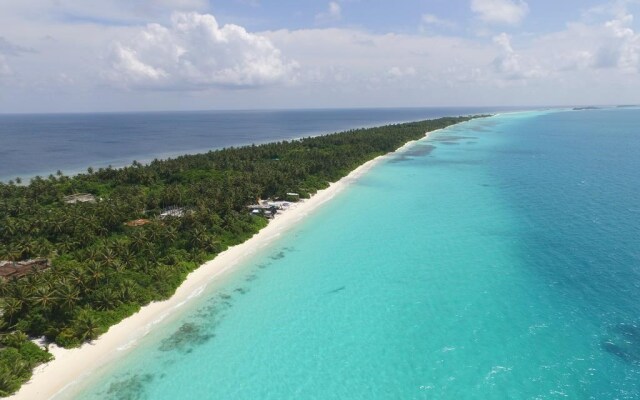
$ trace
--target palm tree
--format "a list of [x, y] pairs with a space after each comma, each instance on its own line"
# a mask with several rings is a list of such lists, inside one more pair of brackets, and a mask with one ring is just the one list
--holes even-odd
[[58, 250], [56, 250], [56, 254], [61, 254], [68, 253], [77, 248], [81, 245], [77, 240], [70, 236], [66, 235], [59, 239], [59, 241], [57, 244]]
[[136, 289], [136, 285], [131, 279], [127, 279], [119, 283], [118, 288], [118, 293], [122, 302], [129, 302], [135, 300]]
[[32, 298], [33, 304], [40, 307], [46, 311], [52, 309], [56, 302], [59, 300], [54, 290], [48, 285], [44, 285], [37, 288]]
[[14, 317], [16, 317], [21, 311], [23, 306], [23, 302], [13, 297], [10, 297], [5, 299], [3, 306], [3, 313], [1, 317], [6, 318], [7, 324], [12, 325], [14, 321]]
[[68, 274], [69, 284], [73, 287], [77, 288], [82, 291], [84, 292], [86, 289], [85, 281], [85, 277], [82, 270], [78, 268], [73, 268]]
[[97, 287], [102, 280], [106, 276], [102, 268], [98, 263], [94, 261], [90, 261], [85, 270], [88, 278], [93, 287]]
[[68, 222], [56, 215], [48, 221], [49, 226], [52, 231], [57, 235], [61, 234], [65, 229], [67, 223]]
[[29, 336], [20, 330], [16, 330], [16, 331], [2, 335], [2, 341], [4, 345], [11, 347], [18, 348], [27, 341], [29, 340]]
[[16, 300], [20, 302], [20, 308], [22, 309], [26, 305], [26, 301], [31, 298], [31, 296], [35, 289], [34, 285], [30, 285], [25, 281], [21, 281], [14, 279], [11, 283], [11, 292], [10, 296]]
[[13, 236], [17, 233], [18, 227], [14, 218], [4, 218], [3, 224], [3, 230], [6, 234], [7, 238]]
[[97, 318], [92, 314], [90, 310], [84, 309], [77, 315], [73, 322], [73, 323], [77, 337], [83, 341], [91, 341], [99, 335], [100, 331], [99, 322]]
[[165, 245], [170, 245], [177, 239], [178, 235], [178, 234], [176, 230], [173, 226], [168, 226], [166, 230], [164, 232], [163, 241]]
[[14, 244], [12, 243], [7, 246], [6, 250], [6, 256], [9, 261], [18, 261], [22, 260], [22, 250], [18, 244]]
[[124, 269], [124, 266], [118, 257], [118, 256], [114, 250], [108, 247], [101, 251], [100, 255], [101, 259], [101, 263], [108, 268], [112, 268], [121, 273]]
[[130, 247], [131, 245], [132, 250], [136, 251], [140, 251], [148, 242], [148, 239], [145, 230], [136, 230], [131, 236]]
[[90, 247], [85, 250], [84, 253], [85, 258], [89, 260], [95, 261], [99, 259], [100, 257], [100, 251], [97, 247], [93, 246], [95, 247]]
[[36, 271], [36, 272], [28, 275], [24, 278], [20, 280], [20, 283], [27, 287], [31, 289], [31, 292], [35, 291], [35, 289], [44, 284], [46, 283], [42, 277], [42, 272], [40, 271]]
[[53, 252], [53, 247], [51, 243], [47, 239], [43, 237], [39, 237], [34, 241], [32, 250], [34, 255], [41, 257], [47, 257]]
[[35, 247], [35, 243], [33, 239], [31, 238], [25, 238], [17, 244], [16, 248], [17, 252], [19, 252], [20, 255], [20, 259], [24, 259], [30, 257], [33, 253]]
[[104, 311], [116, 308], [121, 303], [119, 294], [110, 287], [102, 287], [95, 292], [92, 296], [92, 304], [93, 308]]
[[146, 235], [148, 239], [148, 241], [154, 244], [159, 240], [162, 235], [161, 236], [160, 225], [158, 224], [150, 224], [149, 227], [146, 231]]
[[136, 258], [134, 253], [127, 248], [125, 248], [119, 255], [122, 267], [130, 268], [133, 267], [136, 261]]
[[205, 242], [206, 241], [205, 236], [206, 233], [204, 229], [199, 226], [195, 226], [191, 231], [188, 240], [191, 249], [202, 249]]
[[60, 300], [60, 304], [63, 309], [67, 311], [73, 309], [79, 300], [80, 298], [80, 293], [78, 289], [71, 283], [65, 279], [62, 279], [59, 283], [58, 291], [58, 295]]

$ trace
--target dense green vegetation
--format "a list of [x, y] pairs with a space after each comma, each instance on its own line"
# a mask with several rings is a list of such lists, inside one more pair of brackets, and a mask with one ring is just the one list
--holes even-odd
[[0, 396], [4, 397], [14, 392], [20, 387], [22, 383], [30, 379], [34, 367], [44, 362], [49, 361], [52, 357], [48, 352], [44, 351], [37, 345], [28, 340], [27, 336], [21, 332], [15, 332], [10, 334], [6, 334], [0, 337], [0, 346], [2, 346], [0, 353]]
[[[306, 197], [336, 181], [367, 160], [394, 150], [408, 141], [422, 137], [425, 132], [467, 120], [471, 117], [458, 117], [364, 129], [298, 140], [220, 150], [142, 165], [136, 162], [124, 169], [105, 168], [68, 178], [59, 173], [46, 179], [35, 177], [28, 186], [0, 183], [0, 260], [22, 260], [38, 257], [52, 258], [53, 267], [21, 278], [0, 282], [0, 333], [5, 338], [0, 341], [0, 394], [11, 393], [29, 378], [32, 366], [48, 359], [49, 354], [29, 342], [27, 336], [45, 338], [68, 348], [97, 337], [111, 326], [152, 301], [168, 298], [191, 271], [229, 246], [243, 242], [268, 223], [262, 216], [250, 216], [246, 206], [259, 198], [284, 197], [287, 192], [296, 192]], [[65, 204], [63, 197], [74, 193], [92, 193], [99, 199], [94, 203]], [[169, 206], [184, 207], [190, 211], [181, 217], [157, 218], [163, 208]], [[139, 218], [150, 219], [150, 223], [137, 227], [127, 227], [124, 223]]]

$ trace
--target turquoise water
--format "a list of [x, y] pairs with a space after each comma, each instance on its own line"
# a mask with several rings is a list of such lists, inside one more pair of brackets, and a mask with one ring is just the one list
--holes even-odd
[[84, 399], [640, 399], [640, 157], [640, 110], [600, 110], [596, 111], [511, 114], [467, 123], [441, 132], [381, 164], [250, 261], [188, 305], [184, 312], [147, 336], [133, 351], [84, 382], [85, 390], [71, 397]]

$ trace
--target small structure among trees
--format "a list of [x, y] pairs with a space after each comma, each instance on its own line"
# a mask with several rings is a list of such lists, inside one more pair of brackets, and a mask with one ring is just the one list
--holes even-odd
[[0, 278], [6, 279], [19, 278], [33, 272], [50, 268], [52, 263], [47, 259], [39, 258], [29, 260], [16, 262], [12, 261], [0, 261]]
[[292, 202], [284, 201], [260, 200], [259, 198], [257, 204], [246, 206], [250, 211], [252, 215], [262, 215], [268, 218], [272, 218], [281, 210], [286, 210]]
[[173, 217], [180, 218], [187, 214], [188, 212], [192, 212], [192, 210], [190, 210], [184, 207], [172, 206], [171, 206], [162, 210], [162, 211], [159, 216], [160, 219], [164, 219], [168, 217]]
[[94, 195], [86, 193], [79, 193], [81, 194], [76, 194], [65, 196], [63, 199], [65, 203], [70, 204], [83, 203], [87, 202], [94, 203], [96, 202], [96, 198]]
[[152, 222], [148, 219], [135, 219], [137, 220], [128, 221], [123, 224], [129, 227], [138, 227], [143, 226]]
[[298, 193], [293, 192], [290, 192], [286, 193], [286, 200], [293, 201], [291, 202], [296, 202], [300, 200], [300, 194]]

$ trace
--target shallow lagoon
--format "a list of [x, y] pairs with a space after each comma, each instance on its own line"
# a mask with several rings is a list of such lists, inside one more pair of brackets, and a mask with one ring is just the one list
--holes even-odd
[[174, 399], [178, 398], [245, 399], [393, 399], [506, 399], [570, 399], [640, 398], [640, 231], [640, 199], [639, 110], [601, 110], [593, 111], [507, 114], [446, 129], [380, 165], [224, 280], [211, 287], [147, 337], [123, 358], [83, 382], [90, 388], [67, 396], [83, 399]]

